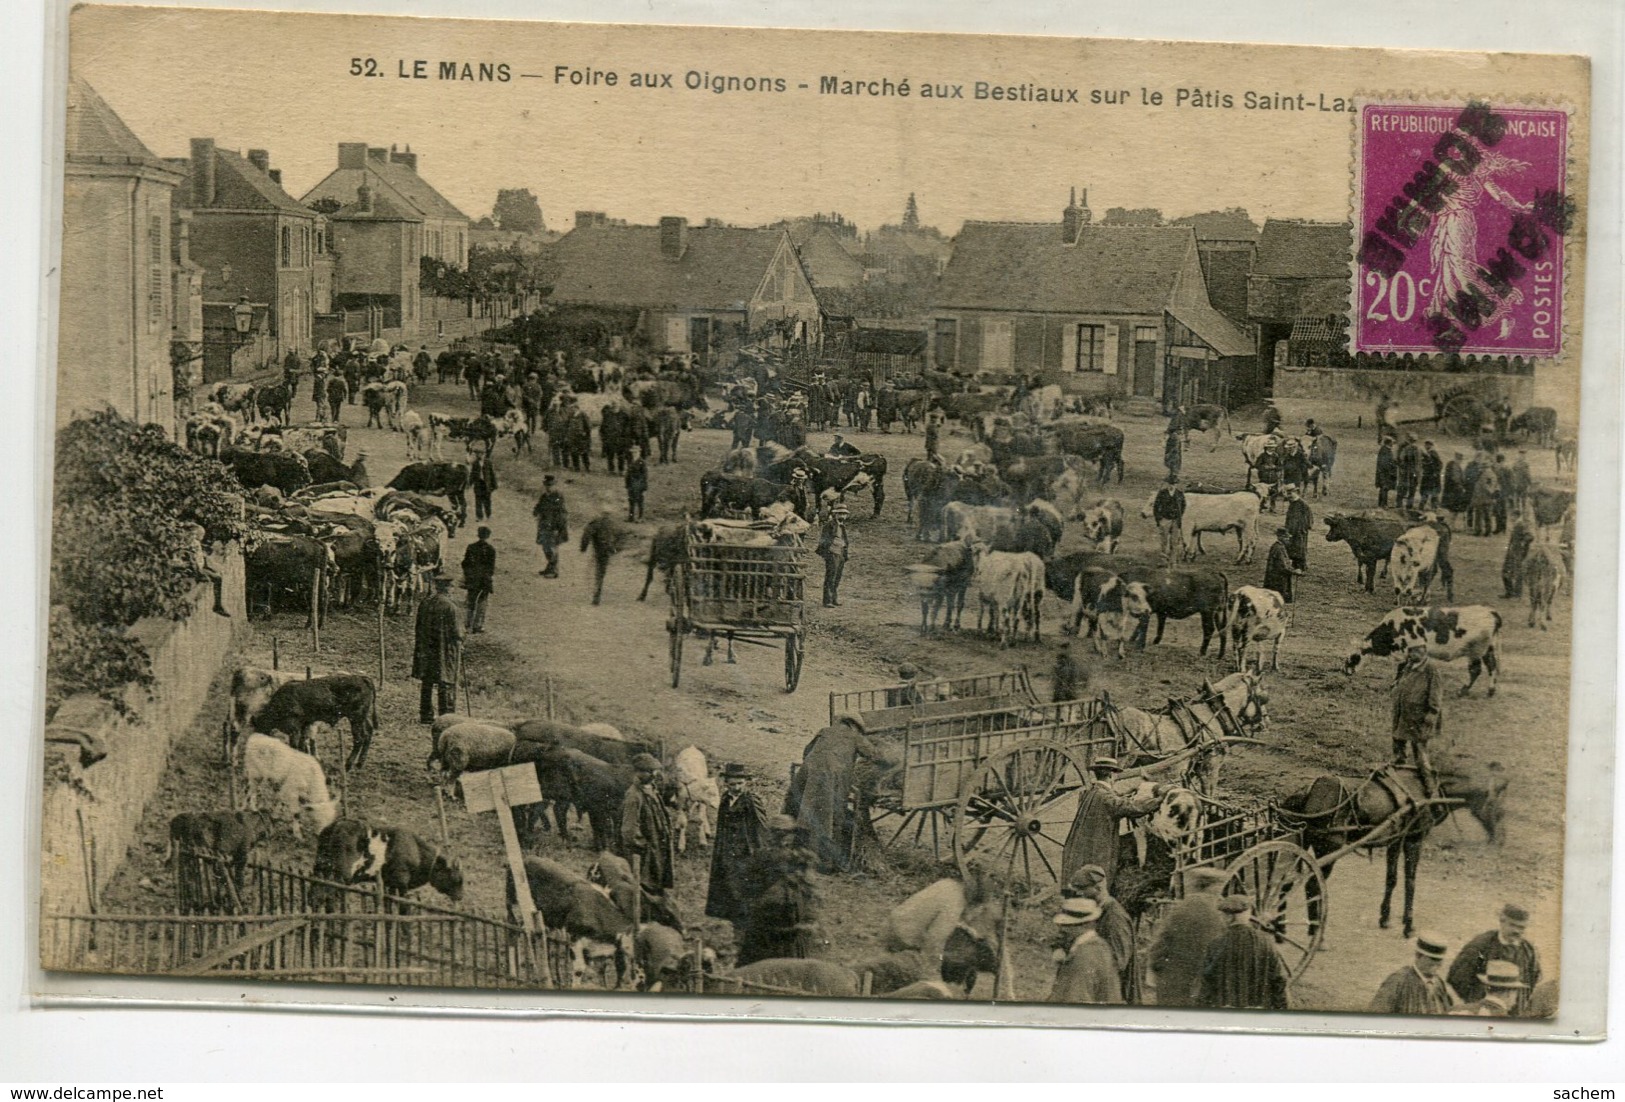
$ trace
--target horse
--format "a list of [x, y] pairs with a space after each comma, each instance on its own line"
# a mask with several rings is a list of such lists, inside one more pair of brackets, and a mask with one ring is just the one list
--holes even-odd
[[1200, 794], [1211, 796], [1218, 789], [1219, 755], [1225, 753], [1223, 740], [1261, 730], [1268, 720], [1266, 708], [1268, 697], [1261, 687], [1261, 674], [1242, 670], [1204, 687], [1200, 695], [1191, 701], [1171, 701], [1166, 709], [1154, 713], [1131, 707], [1108, 706], [1100, 721], [1117, 742], [1121, 765], [1128, 769], [1143, 767], [1146, 776], [1156, 775], [1161, 765], [1186, 750], [1195, 750], [1185, 764], [1184, 781]]
[[[1288, 797], [1278, 805], [1284, 821], [1301, 825], [1306, 846], [1320, 859], [1357, 841], [1360, 849], [1384, 848], [1386, 859], [1385, 887], [1379, 913], [1379, 928], [1388, 929], [1400, 859], [1404, 864], [1403, 930], [1407, 939], [1414, 934], [1413, 908], [1416, 876], [1424, 841], [1433, 828], [1446, 820], [1458, 805], [1428, 801], [1414, 767], [1388, 765], [1360, 781], [1323, 774], [1307, 788]], [[1498, 763], [1491, 763], [1488, 781], [1477, 781], [1455, 772], [1440, 772], [1437, 776], [1439, 796], [1459, 801], [1482, 826], [1490, 843], [1501, 842], [1502, 798], [1507, 786]], [[1322, 922], [1323, 906], [1317, 892], [1309, 901], [1310, 922]], [[1323, 863], [1323, 875], [1329, 879], [1333, 866]]]

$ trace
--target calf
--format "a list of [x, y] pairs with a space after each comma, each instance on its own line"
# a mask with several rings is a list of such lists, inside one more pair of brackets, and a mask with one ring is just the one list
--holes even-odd
[[1270, 668], [1277, 671], [1279, 649], [1286, 630], [1288, 610], [1281, 595], [1273, 590], [1252, 586], [1241, 586], [1232, 594], [1228, 611], [1228, 626], [1237, 670], [1245, 669], [1248, 653], [1256, 648], [1255, 667], [1261, 671], [1263, 666], [1262, 651], [1266, 643], [1271, 646]]
[[175, 868], [181, 913], [234, 913], [240, 909], [245, 867], [252, 849], [271, 834], [270, 817], [261, 811], [182, 812], [170, 820], [168, 860]]
[[701, 480], [701, 519], [708, 519], [722, 515], [725, 511], [748, 512], [754, 518], [760, 515], [761, 510], [772, 504], [787, 492], [787, 487], [764, 479], [727, 476], [709, 471]]
[[230, 688], [231, 706], [226, 731], [226, 761], [235, 756], [238, 744], [245, 730], [270, 701], [278, 688], [300, 678], [294, 671], [279, 671], [250, 666], [243, 666], [234, 671]]
[[434, 843], [410, 831], [386, 827], [379, 832], [384, 837], [384, 857], [378, 876], [387, 892], [401, 896], [427, 884], [452, 902], [461, 901], [465, 881], [459, 862], [446, 854]]
[[688, 746], [677, 753], [672, 762], [672, 773], [678, 787], [679, 816], [677, 824], [686, 828], [679, 831], [679, 851], [685, 851], [689, 831], [694, 832], [698, 845], [709, 847], [714, 832], [716, 812], [720, 806], [720, 791], [714, 778], [710, 776], [708, 764], [704, 753], [695, 746]]
[[974, 573], [975, 561], [972, 546], [968, 541], [959, 540], [940, 544], [929, 552], [923, 562], [912, 564], [906, 568], [921, 603], [921, 635], [927, 635], [935, 631], [940, 611], [944, 630], [959, 630], [967, 592]]
[[1546, 630], [1553, 617], [1553, 604], [1565, 572], [1562, 558], [1557, 549], [1544, 540], [1533, 545], [1523, 563], [1523, 577], [1528, 588], [1530, 609], [1529, 626]]
[[1357, 582], [1361, 583], [1367, 593], [1372, 593], [1379, 563], [1386, 569], [1391, 557], [1395, 543], [1408, 529], [1403, 521], [1333, 514], [1324, 518], [1328, 528], [1325, 538], [1328, 542], [1347, 542], [1355, 558], [1357, 567]]
[[1119, 660], [1125, 658], [1125, 646], [1134, 635], [1141, 616], [1150, 614], [1144, 583], [1128, 582], [1113, 574], [1101, 584], [1092, 604], [1095, 647], [1096, 654], [1104, 654], [1106, 645], [1116, 644], [1116, 655]]
[[420, 414], [413, 410], [408, 409], [401, 414], [400, 425], [406, 436], [406, 456], [408, 463], [420, 462], [429, 459], [429, 432]]
[[635, 943], [636, 960], [642, 979], [640, 989], [649, 992], [659, 992], [669, 987], [679, 988], [691, 985], [697, 977], [714, 973], [717, 961], [715, 950], [707, 946], [697, 960], [695, 953], [685, 945], [682, 934], [670, 927], [656, 922], [646, 922], [638, 928]]
[[1118, 499], [1101, 499], [1084, 508], [1080, 515], [1086, 537], [1092, 541], [1098, 551], [1109, 554], [1117, 549], [1123, 529], [1124, 507]]
[[[363, 820], [352, 818], [339, 818], [323, 829], [317, 839], [317, 849], [312, 875], [316, 879], [342, 885], [377, 879], [386, 857], [387, 840], [382, 831], [375, 830]], [[328, 890], [319, 893], [319, 898], [312, 900], [325, 908], [335, 894]]]
[[275, 690], [270, 699], [250, 723], [261, 734], [284, 733], [295, 747], [307, 748], [312, 745], [308, 728], [317, 721], [335, 725], [342, 719], [350, 725], [352, 747], [346, 763], [348, 769], [357, 769], [363, 764], [378, 722], [375, 689], [370, 679], [362, 675], [340, 674], [285, 684]]
[[[617, 985], [624, 983], [636, 965], [631, 920], [615, 904], [606, 890], [589, 882], [584, 876], [554, 861], [528, 856], [524, 858], [524, 871], [533, 901], [550, 929], [563, 929], [571, 939], [573, 977], [578, 983], [588, 976], [588, 959], [600, 955], [614, 955], [617, 973]], [[511, 915], [518, 901], [511, 871], [507, 877], [507, 898]]]
[[1423, 525], [1408, 529], [1393, 544], [1392, 573], [1396, 605], [1426, 601], [1433, 577], [1437, 569], [1440, 540], [1437, 532], [1430, 526]]
[[1498, 655], [1499, 635], [1503, 621], [1499, 613], [1485, 606], [1433, 607], [1401, 607], [1390, 612], [1353, 648], [1345, 663], [1345, 673], [1352, 674], [1366, 655], [1384, 657], [1402, 654], [1412, 641], [1427, 643], [1429, 658], [1442, 662], [1450, 662], [1465, 657], [1469, 664], [1469, 681], [1460, 694], [1466, 696], [1482, 671], [1488, 674], [1488, 696], [1494, 697], [1499, 667]]
[[492, 724], [470, 721], [452, 726], [437, 738], [427, 765], [432, 770], [438, 766], [444, 785], [453, 782], [465, 772], [498, 768], [512, 763], [513, 753], [517, 741], [513, 731]]
[[303, 828], [307, 826], [317, 834], [337, 818], [337, 809], [332, 800], [319, 762], [312, 756], [293, 749], [278, 740], [262, 734], [250, 734], [245, 742], [244, 765], [248, 806], [249, 810], [267, 810], [273, 816], [288, 819], [295, 838], [303, 839]]

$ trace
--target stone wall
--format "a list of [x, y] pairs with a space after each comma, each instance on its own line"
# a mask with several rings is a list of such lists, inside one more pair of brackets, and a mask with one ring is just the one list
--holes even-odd
[[1409, 405], [1430, 403], [1433, 396], [1460, 389], [1470, 390], [1487, 399], [1505, 397], [1518, 412], [1534, 404], [1535, 385], [1533, 375], [1512, 375], [1370, 370], [1344, 368], [1278, 367], [1274, 369], [1273, 397], [1277, 400], [1300, 400], [1330, 402], [1354, 402], [1373, 407], [1382, 394], [1386, 393], [1396, 402]]
[[[193, 613], [184, 621], [144, 620], [132, 632], [148, 648], [156, 681], [151, 699], [138, 688], [127, 692], [133, 715], [126, 720], [105, 702], [87, 695], [71, 698], [59, 707], [48, 727], [84, 732], [100, 740], [108, 756], [86, 769], [79, 769], [77, 753], [65, 750], [69, 743], [48, 742], [42, 810], [41, 910], [46, 913], [86, 913], [91, 906], [92, 852], [97, 890], [111, 879], [123, 862], [147, 804], [157, 790], [167, 767], [172, 737], [193, 723], [224, 658], [247, 628], [242, 555], [235, 545], [210, 561], [224, 575], [223, 602], [231, 617], [214, 615], [212, 587], [203, 583], [192, 593]], [[223, 802], [205, 795], [199, 811], [225, 806]]]

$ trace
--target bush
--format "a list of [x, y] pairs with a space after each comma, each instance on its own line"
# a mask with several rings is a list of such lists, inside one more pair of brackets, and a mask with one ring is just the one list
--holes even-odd
[[149, 690], [154, 682], [150, 658], [143, 645], [118, 626], [85, 623], [76, 619], [68, 606], [52, 604], [50, 616], [45, 709], [48, 716], [68, 697], [81, 693], [91, 693], [109, 701], [123, 715], [129, 710], [124, 687], [133, 684]]

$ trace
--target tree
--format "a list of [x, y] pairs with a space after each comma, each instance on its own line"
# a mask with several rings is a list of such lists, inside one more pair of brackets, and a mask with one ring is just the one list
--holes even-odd
[[1260, 231], [1259, 226], [1252, 220], [1248, 211], [1241, 207], [1232, 207], [1224, 209], [1198, 213], [1171, 220], [1171, 225], [1190, 225], [1196, 229], [1199, 238], [1250, 240], [1256, 238]]
[[1114, 207], [1107, 210], [1101, 221], [1101, 225], [1116, 226], [1160, 226], [1164, 224], [1162, 212], [1155, 208], [1128, 208]]
[[915, 231], [919, 229], [919, 217], [915, 193], [911, 192], [908, 197], [902, 221], [902, 229], [909, 231]]
[[308, 204], [309, 209], [324, 215], [330, 215], [341, 209], [342, 205], [337, 199], [330, 197], [322, 197]]
[[542, 211], [538, 200], [529, 189], [504, 189], [499, 190], [493, 209], [492, 218], [499, 228], [506, 231], [533, 233], [544, 233], [545, 227]]

